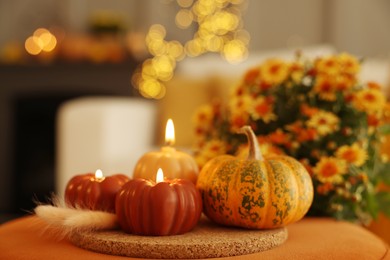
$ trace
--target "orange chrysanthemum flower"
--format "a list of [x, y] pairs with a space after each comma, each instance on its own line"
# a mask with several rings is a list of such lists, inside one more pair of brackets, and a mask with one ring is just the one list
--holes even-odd
[[367, 117], [367, 122], [369, 127], [376, 127], [380, 125], [381, 121], [379, 117], [375, 114], [369, 114]]
[[249, 111], [252, 105], [253, 101], [252, 97], [248, 95], [241, 95], [243, 96], [234, 97], [231, 99], [229, 105], [231, 117], [230, 115], [229, 119], [230, 125], [232, 131], [238, 131], [242, 126], [246, 125], [249, 121]]
[[372, 81], [368, 82], [367, 81], [367, 86], [370, 90], [371, 89], [381, 90], [381, 87], [378, 83], [374, 82], [370, 82]]
[[229, 106], [230, 110], [232, 114], [244, 112], [242, 111], [248, 111], [251, 107], [253, 102], [253, 98], [249, 95], [245, 94], [244, 95], [238, 96], [234, 96], [230, 99]]
[[226, 154], [226, 153], [228, 149], [227, 144], [221, 140], [215, 139], [211, 139], [213, 140], [210, 140], [206, 143], [204, 145], [198, 154], [197, 153], [196, 160], [197, 164], [201, 167], [205, 164], [211, 159], [219, 155]]
[[317, 186], [316, 191], [319, 193], [317, 194], [325, 195], [327, 194], [334, 189], [334, 185], [332, 183], [326, 182], [328, 183], [324, 183]]
[[353, 102], [354, 106], [359, 110], [367, 112], [368, 114], [375, 113], [382, 110], [385, 106], [386, 102], [386, 100], [384, 96], [380, 90], [374, 88], [370, 88], [368, 89], [364, 89], [357, 92], [354, 97]]
[[233, 97], [236, 96], [238, 97], [243, 95], [245, 91], [245, 85], [238, 85], [238, 87], [234, 88], [232, 94]]
[[315, 69], [318, 74], [321, 74], [334, 75], [338, 73], [340, 69], [340, 65], [338, 60], [336, 56], [332, 56], [328, 57], [318, 58], [315, 64]]
[[286, 126], [285, 128], [289, 131], [293, 133], [297, 133], [301, 131], [303, 129], [303, 125], [302, 121], [295, 121], [295, 122]]
[[307, 104], [303, 104], [300, 106], [300, 110], [302, 114], [306, 116], [311, 117], [316, 114], [319, 110], [319, 109], [315, 107], [311, 107]]
[[339, 55], [338, 54], [337, 58], [340, 65], [340, 69], [341, 69], [343, 73], [351, 74], [352, 75], [356, 75], [360, 70], [360, 65], [359, 61], [355, 57], [351, 55], [346, 53], [343, 53]]
[[343, 92], [349, 90], [353, 87], [355, 83], [355, 79], [354, 78], [347, 75], [341, 75], [337, 77], [336, 76], [335, 85], [335, 89]]
[[193, 119], [195, 126], [202, 129], [209, 128], [213, 119], [214, 115], [213, 111], [213, 107], [210, 105], [201, 105], [197, 110]]
[[254, 101], [250, 110], [251, 114], [251, 116], [254, 120], [258, 120], [259, 119], [267, 123], [277, 118], [273, 111], [273, 103], [272, 99], [267, 99], [267, 98], [263, 96], [258, 96]]
[[355, 143], [350, 146], [345, 145], [340, 147], [336, 152], [335, 154], [337, 158], [344, 160], [349, 163], [359, 167], [363, 165], [367, 159], [367, 154], [366, 150], [365, 150], [356, 143]]
[[286, 129], [295, 135], [296, 141], [301, 142], [312, 141], [318, 138], [318, 133], [316, 129], [314, 128], [305, 128], [303, 125], [302, 121], [297, 121], [292, 124], [286, 126]]
[[236, 114], [232, 114], [229, 120], [230, 122], [230, 128], [232, 132], [236, 132], [245, 125], [247, 125], [249, 121], [249, 114], [247, 113], [234, 113]]
[[281, 60], [277, 59], [270, 59], [265, 62], [260, 68], [260, 72], [261, 78], [263, 81], [273, 85], [282, 83], [282, 82], [286, 80], [288, 76], [289, 70], [288, 64]]
[[255, 68], [251, 69], [245, 74], [244, 79], [244, 83], [248, 85], [254, 85], [258, 84], [258, 80], [260, 73], [260, 72], [259, 68]]
[[277, 129], [276, 131], [268, 135], [268, 139], [273, 143], [279, 145], [283, 145], [289, 143], [290, 141], [289, 135], [285, 133], [280, 129]]
[[316, 140], [318, 137], [318, 132], [316, 129], [312, 128], [304, 128], [300, 130], [302, 131], [297, 132], [297, 136], [296, 137], [298, 142], [303, 142]]
[[315, 82], [315, 84], [313, 88], [313, 92], [318, 95], [321, 99], [329, 101], [335, 101], [336, 99], [336, 94], [335, 83], [332, 77], [328, 76], [318, 76]]
[[341, 183], [343, 180], [342, 175], [345, 174], [347, 169], [345, 161], [332, 157], [322, 157], [318, 163], [314, 167], [313, 171], [318, 180], [323, 183], [336, 183], [334, 184]]
[[323, 111], [319, 111], [318, 113], [314, 115], [306, 122], [308, 127], [312, 128], [317, 130], [318, 134], [322, 135], [322, 136], [330, 134], [338, 130], [339, 128], [339, 118], [334, 114], [330, 112]]

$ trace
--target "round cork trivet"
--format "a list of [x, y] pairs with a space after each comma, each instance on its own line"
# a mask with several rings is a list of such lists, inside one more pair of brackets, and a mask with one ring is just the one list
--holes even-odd
[[285, 242], [288, 235], [286, 228], [282, 228], [267, 230], [251, 230], [219, 226], [202, 217], [197, 226], [190, 232], [181, 235], [167, 236], [141, 236], [128, 234], [118, 230], [114, 231], [78, 231], [71, 233], [69, 238], [72, 243], [82, 248], [100, 253], [141, 258], [178, 259], [184, 259], [211, 258], [233, 256], [255, 253], [268, 250]]

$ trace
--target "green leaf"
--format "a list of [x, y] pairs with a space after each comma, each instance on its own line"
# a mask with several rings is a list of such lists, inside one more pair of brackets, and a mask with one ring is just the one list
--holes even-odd
[[390, 134], [390, 124], [383, 124], [385, 125], [380, 125], [382, 126], [378, 127], [378, 132], [381, 134], [386, 135]]
[[381, 166], [378, 170], [378, 176], [377, 174], [379, 180], [388, 185], [390, 185], [390, 163], [385, 163], [381, 165]]
[[378, 206], [379, 206], [379, 210], [385, 214], [386, 215], [390, 217], [390, 192], [386, 192], [382, 191], [383, 192], [379, 192], [376, 194]]
[[380, 210], [380, 206], [378, 202], [377, 194], [373, 194], [373, 192], [371, 191], [372, 192], [368, 191], [373, 189], [371, 188], [373, 187], [367, 187], [370, 189], [363, 191], [362, 196], [366, 198], [367, 208], [368, 213], [375, 219], [377, 219], [378, 215], [378, 211]]

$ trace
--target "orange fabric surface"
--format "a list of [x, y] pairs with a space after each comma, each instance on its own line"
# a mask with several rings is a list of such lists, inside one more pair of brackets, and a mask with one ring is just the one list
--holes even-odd
[[377, 220], [373, 221], [369, 227], [369, 230], [374, 233], [380, 237], [386, 242], [389, 244], [390, 244], [390, 218], [386, 216], [383, 214], [379, 214], [379, 216]]
[[[314, 259], [318, 260], [323, 259], [390, 259], [389, 246], [374, 234], [359, 226], [350, 223], [324, 218], [306, 218], [296, 223], [288, 226], [289, 237], [287, 241], [282, 245], [267, 251], [254, 254], [224, 258], [225, 259], [247, 260], [260, 259]], [[124, 257], [104, 255], [79, 248], [73, 245], [65, 239], [61, 238], [52, 230], [47, 228], [45, 224], [41, 220], [34, 216], [29, 216], [6, 223], [0, 226], [0, 259], [10, 259], [14, 260], [23, 259], [65, 259], [80, 259], [84, 260], [93, 259], [124, 259]]]

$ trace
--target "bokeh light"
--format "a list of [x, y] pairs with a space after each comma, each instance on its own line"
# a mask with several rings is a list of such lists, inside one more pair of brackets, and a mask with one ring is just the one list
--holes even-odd
[[177, 0], [177, 4], [181, 7], [183, 8], [187, 8], [191, 6], [193, 4], [193, 0]]
[[175, 17], [175, 22], [177, 27], [183, 29], [196, 28], [192, 38], [185, 42], [181, 43], [175, 40], [170, 41], [166, 39], [167, 32], [164, 26], [160, 24], [155, 24], [150, 27], [146, 37], [146, 45], [149, 52], [153, 57], [144, 61], [141, 70], [133, 75], [132, 82], [138, 89], [143, 97], [159, 99], [164, 97], [166, 88], [163, 82], [169, 81], [173, 77], [177, 62], [187, 57], [196, 57], [208, 52], [213, 52], [218, 53], [227, 61], [231, 63], [237, 63], [246, 59], [248, 55], [248, 46], [250, 39], [249, 33], [243, 29], [242, 12], [246, 5], [246, 0], [175, 0], [177, 1], [167, 1], [167, 4], [176, 2], [179, 7]]
[[176, 15], [175, 21], [177, 26], [180, 28], [184, 29], [189, 27], [192, 23], [193, 21], [193, 14], [190, 10], [186, 9], [181, 9]]
[[175, 59], [178, 61], [182, 60], [185, 56], [184, 48], [182, 44], [180, 42], [176, 41], [171, 41], [167, 43], [167, 53], [170, 57]]
[[57, 44], [57, 40], [55, 36], [48, 30], [44, 28], [39, 28], [34, 31], [33, 35], [28, 37], [25, 42], [25, 48], [28, 53], [32, 55], [37, 55], [41, 53], [42, 51], [45, 52], [50, 52], [54, 50]]
[[28, 53], [32, 55], [37, 55], [42, 51], [41, 44], [38, 37], [35, 36], [31, 36], [27, 38], [25, 42], [25, 48]]
[[150, 27], [147, 37], [147, 41], [150, 40], [156, 40], [161, 39], [161, 40], [165, 38], [166, 34], [166, 30], [164, 26], [160, 24], [155, 24]]
[[149, 79], [145, 80], [142, 80], [140, 90], [144, 97], [150, 98], [154, 98], [158, 96], [160, 93], [163, 86], [162, 85], [158, 80], [154, 79]]
[[222, 54], [224, 58], [228, 61], [232, 63], [238, 63], [243, 61], [247, 56], [248, 51], [247, 50], [245, 43], [239, 40], [233, 40], [231, 41], [226, 43], [223, 50]]

